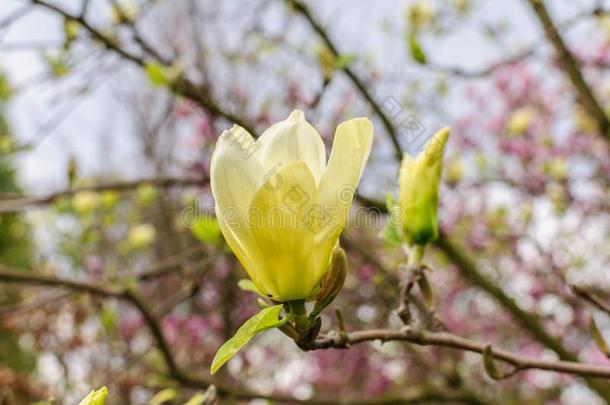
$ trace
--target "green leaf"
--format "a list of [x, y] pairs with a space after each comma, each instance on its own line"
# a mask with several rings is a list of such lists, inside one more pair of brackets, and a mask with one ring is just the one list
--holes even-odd
[[386, 243], [391, 246], [397, 246], [401, 245], [402, 241], [399, 233], [392, 221], [388, 221], [384, 226], [380, 233], [380, 238]]
[[418, 39], [415, 33], [410, 33], [408, 37], [408, 44], [411, 56], [415, 61], [421, 64], [427, 64], [427, 58], [425, 53], [423, 49], [419, 43]]
[[204, 243], [213, 244], [217, 244], [222, 236], [220, 227], [218, 221], [215, 217], [210, 215], [206, 215], [198, 219], [194, 226], [191, 229], [192, 234], [198, 239]]
[[114, 309], [108, 305], [104, 305], [100, 313], [100, 321], [103, 327], [106, 332], [111, 332], [115, 328], [116, 324], [116, 313]]
[[166, 68], [162, 65], [156, 62], [147, 62], [144, 67], [144, 70], [149, 81], [154, 87], [164, 87], [169, 85], [170, 81], [167, 75]]
[[177, 393], [175, 389], [171, 388], [168, 388], [161, 391], [156, 394], [149, 400], [148, 405], [161, 405], [164, 403], [172, 401], [177, 398]]
[[200, 405], [204, 404], [204, 399], [205, 401], [204, 394], [200, 393], [198, 393], [186, 402], [184, 405]]
[[238, 286], [241, 290], [253, 292], [263, 297], [265, 297], [257, 288], [251, 279], [242, 279], [238, 281]]
[[104, 405], [107, 395], [107, 389], [104, 385], [103, 387], [96, 391], [94, 390], [77, 405]]
[[49, 54], [45, 55], [45, 59], [50, 69], [51, 74], [56, 78], [60, 78], [66, 76], [70, 70], [67, 61], [67, 56], [63, 53], [57, 55]]
[[217, 399], [217, 391], [215, 386], [211, 385], [204, 393], [199, 393], [194, 396], [188, 401], [183, 405], [207, 405], [214, 404]]
[[391, 193], [387, 193], [385, 201], [387, 210], [390, 215], [388, 215], [386, 224], [384, 226], [379, 235], [382, 240], [391, 246], [398, 246], [402, 244], [401, 234], [399, 230], [399, 207], [397, 202]]
[[218, 370], [223, 365], [229, 360], [245, 345], [257, 334], [265, 330], [281, 326], [288, 321], [288, 316], [278, 320], [280, 312], [283, 308], [283, 304], [273, 306], [263, 309], [243, 324], [238, 330], [235, 335], [221, 346], [214, 357], [210, 370], [211, 374], [215, 374]]
[[358, 58], [355, 54], [341, 54], [336, 57], [335, 61], [335, 65], [336, 69], [342, 70], [346, 68], [351, 64]]
[[591, 335], [600, 351], [607, 357], [610, 357], [610, 349], [607, 343], [603, 337], [593, 317], [590, 317], [589, 328]]

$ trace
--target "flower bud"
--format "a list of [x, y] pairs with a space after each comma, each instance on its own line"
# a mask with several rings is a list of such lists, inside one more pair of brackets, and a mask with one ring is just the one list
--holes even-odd
[[333, 250], [347, 222], [353, 198], [371, 149], [373, 138], [373, 126], [370, 120], [363, 118], [348, 120], [337, 127], [330, 159], [326, 161], [326, 148], [317, 130], [306, 121], [303, 113], [295, 109], [287, 119], [273, 125], [256, 140], [243, 128], [235, 126], [220, 136], [210, 164], [210, 180], [219, 227], [228, 245], [235, 254], [260, 292], [278, 302], [304, 300], [315, 295], [328, 269]]
[[72, 200], [72, 205], [75, 212], [82, 215], [87, 214], [91, 212], [97, 208], [98, 204], [99, 196], [96, 192], [85, 190], [84, 191], [80, 191], [75, 194]]
[[149, 224], [140, 224], [131, 228], [128, 233], [127, 242], [130, 247], [137, 250], [144, 249], [148, 247], [155, 241], [156, 231], [153, 225]]
[[442, 159], [445, 145], [451, 129], [445, 128], [437, 132], [428, 143], [424, 151], [414, 160], [410, 155], [405, 154], [402, 161], [399, 176], [400, 191], [399, 195], [400, 217], [405, 237], [409, 244], [424, 245], [438, 237], [437, 213], [438, 193], [442, 171]]
[[517, 110], [512, 113], [508, 120], [506, 128], [509, 134], [514, 135], [521, 135], [526, 132], [535, 117], [536, 113], [532, 108], [525, 107]]
[[348, 262], [345, 252], [342, 248], [338, 247], [334, 249], [328, 270], [325, 275], [320, 284], [320, 287], [316, 295], [316, 302], [311, 314], [310, 315], [310, 319], [315, 319], [319, 313], [333, 301], [343, 287], [346, 279]]
[[347, 258], [345, 252], [342, 248], [336, 248], [333, 253], [329, 267], [329, 269], [322, 280], [320, 285], [320, 289], [317, 294], [316, 300], [319, 301], [333, 300], [342, 288], [345, 282], [347, 271]]

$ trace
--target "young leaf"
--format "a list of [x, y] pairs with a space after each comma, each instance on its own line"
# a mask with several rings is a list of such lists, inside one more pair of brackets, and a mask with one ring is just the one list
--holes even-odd
[[610, 349], [607, 344], [595, 322], [594, 317], [590, 317], [589, 328], [591, 335], [600, 351], [607, 357], [610, 357]]
[[380, 232], [379, 237], [386, 243], [390, 246], [397, 246], [401, 245], [402, 241], [400, 234], [396, 228], [391, 218], [384, 226]]
[[413, 59], [417, 62], [421, 64], [427, 64], [427, 58], [425, 53], [419, 42], [415, 33], [411, 33], [408, 37], [408, 44], [411, 55]]
[[216, 403], [217, 397], [217, 391], [215, 386], [211, 385], [204, 393], [199, 393], [194, 396], [188, 401], [183, 405], [210, 405]]
[[221, 232], [220, 227], [216, 218], [212, 216], [205, 216], [198, 219], [191, 231], [195, 237], [205, 243], [212, 244], [217, 244], [222, 236]]
[[162, 65], [156, 62], [147, 62], [144, 67], [144, 70], [149, 81], [153, 86], [158, 87], [162, 87], [166, 86], [170, 84], [170, 80], [167, 76], [166, 68]]
[[265, 330], [281, 326], [287, 322], [288, 318], [278, 319], [281, 309], [282, 311], [283, 304], [265, 308], [244, 323], [238, 330], [233, 337], [223, 344], [219, 349], [214, 358], [210, 369], [211, 374], [215, 374], [221, 366], [229, 360], [245, 345], [257, 334]]
[[489, 345], [485, 347], [485, 348], [482, 354], [483, 358], [483, 362], [484, 368], [486, 372], [492, 379], [497, 380], [501, 379], [502, 375], [496, 366], [492, 350], [492, 347]]
[[203, 394], [199, 393], [198, 393], [186, 402], [184, 405], [202, 405], [204, 402], [203, 398]]
[[391, 193], [386, 194], [385, 204], [389, 214], [386, 223], [380, 232], [379, 237], [390, 246], [398, 246], [402, 244], [402, 240], [400, 232], [398, 228], [400, 225], [400, 217], [399, 219], [400, 208]]
[[161, 405], [168, 402], [175, 400], [178, 394], [174, 388], [168, 388], [160, 391], [156, 394], [149, 400], [148, 405]]
[[263, 297], [265, 297], [257, 288], [253, 282], [249, 279], [242, 279], [238, 281], [238, 286], [241, 290], [253, 292]]
[[104, 385], [103, 387], [96, 391], [94, 390], [90, 392], [78, 405], [104, 405], [107, 395], [107, 389]]
[[358, 58], [355, 54], [340, 54], [335, 60], [335, 66], [338, 70], [342, 70], [346, 68], [351, 64]]

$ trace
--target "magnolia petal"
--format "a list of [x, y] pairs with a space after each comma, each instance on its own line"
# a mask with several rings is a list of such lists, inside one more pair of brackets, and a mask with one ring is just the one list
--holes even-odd
[[254, 270], [260, 261], [260, 253], [247, 226], [245, 214], [254, 195], [262, 183], [264, 170], [255, 155], [256, 147], [254, 140], [248, 132], [239, 126], [234, 126], [229, 130], [223, 132], [218, 141], [212, 157], [210, 182], [216, 205], [215, 209], [221, 230], [226, 241], [259, 289], [266, 292], [263, 281], [255, 274]]
[[399, 179], [400, 189], [399, 193], [400, 215], [406, 237], [409, 243], [424, 244], [437, 238], [438, 234], [437, 217], [438, 193], [442, 172], [442, 161], [444, 149], [450, 132], [449, 128], [444, 128], [436, 133], [428, 143], [422, 153], [415, 160], [405, 153], [399, 172]]
[[302, 161], [306, 163], [314, 178], [318, 183], [326, 165], [326, 157], [325, 146], [317, 130], [305, 120], [304, 114], [299, 110], [294, 110], [287, 119], [273, 125], [262, 134], [258, 142], [261, 146], [258, 156], [268, 175], [280, 168], [295, 162]]
[[211, 160], [210, 171], [211, 188], [217, 205], [222, 209], [230, 208], [245, 211], [255, 193], [263, 182], [264, 170], [258, 159], [254, 156], [257, 146], [252, 137], [246, 130], [235, 124], [230, 130], [224, 131], [219, 138]]
[[319, 272], [312, 268], [313, 260], [313, 232], [308, 228], [306, 220], [309, 211], [316, 199], [316, 185], [314, 177], [305, 162], [294, 162], [277, 171], [275, 180], [270, 179], [259, 189], [252, 201], [249, 211], [249, 226], [260, 251], [264, 257], [264, 265], [258, 268], [256, 273], [263, 273], [270, 282], [273, 296], [282, 301], [305, 299], [313, 290], [319, 282]]
[[445, 127], [434, 134], [431, 140], [427, 144], [422, 156], [418, 157], [424, 159], [428, 166], [435, 164], [442, 166], [442, 160], [445, 146], [448, 139], [450, 132], [450, 127]]
[[373, 137], [373, 124], [366, 118], [355, 118], [342, 123], [337, 128], [334, 140], [333, 147], [327, 168], [323, 175], [318, 188], [318, 201], [321, 208], [326, 210], [332, 220], [326, 225], [324, 229], [316, 235], [316, 241], [320, 242], [324, 240], [333, 245], [346, 224], [349, 212], [356, 188], [359, 182], [371, 149]]

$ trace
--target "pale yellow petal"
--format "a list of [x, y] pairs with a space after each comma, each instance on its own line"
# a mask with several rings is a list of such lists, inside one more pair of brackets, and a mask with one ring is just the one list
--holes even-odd
[[283, 301], [307, 298], [319, 282], [322, 272], [314, 268], [313, 251], [313, 242], [314, 234], [307, 222], [307, 216], [316, 199], [316, 188], [315, 179], [305, 162], [296, 162], [288, 165], [277, 172], [276, 179], [270, 180], [258, 190], [252, 202], [249, 212], [249, 225], [255, 240], [264, 259], [264, 265], [256, 269], [256, 273], [263, 273], [265, 278], [269, 280], [273, 289], [272, 293]]
[[249, 229], [246, 225], [246, 212], [254, 195], [263, 182], [263, 169], [255, 156], [256, 146], [253, 139], [249, 133], [239, 126], [235, 126], [220, 136], [213, 154], [211, 164], [211, 186], [216, 205], [216, 213], [223, 236], [230, 247], [260, 290], [266, 292], [264, 281], [257, 277], [254, 270], [260, 261], [260, 254]]
[[326, 157], [325, 146], [317, 130], [305, 120], [304, 114], [298, 110], [294, 110], [286, 120], [275, 124], [265, 131], [257, 142], [260, 146], [260, 151], [257, 152], [267, 174], [277, 171], [280, 168], [295, 162], [302, 161], [306, 163], [314, 178], [318, 183], [326, 165]]
[[406, 237], [409, 243], [424, 244], [436, 238], [438, 234], [437, 217], [438, 193], [442, 171], [442, 161], [444, 149], [449, 135], [449, 128], [444, 128], [435, 134], [418, 157], [414, 159], [405, 153], [399, 173], [399, 180], [400, 188], [399, 195], [400, 215]]
[[244, 211], [248, 206], [254, 194], [263, 182], [264, 170], [254, 154], [257, 147], [251, 135], [244, 129], [238, 126], [233, 126], [230, 130], [224, 131], [219, 138], [211, 159], [210, 172], [211, 187], [217, 205], [222, 209], [229, 207]]
[[427, 165], [429, 166], [435, 164], [442, 166], [442, 160], [444, 149], [450, 133], [450, 127], [445, 127], [435, 133], [430, 141], [429, 141], [421, 155], [417, 158], [425, 159]]
[[355, 118], [342, 123], [337, 127], [332, 151], [326, 170], [323, 175], [318, 188], [318, 202], [334, 219], [326, 225], [323, 230], [316, 235], [316, 241], [326, 240], [333, 245], [346, 224], [353, 198], [371, 149], [373, 138], [373, 124], [366, 118]]

